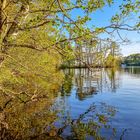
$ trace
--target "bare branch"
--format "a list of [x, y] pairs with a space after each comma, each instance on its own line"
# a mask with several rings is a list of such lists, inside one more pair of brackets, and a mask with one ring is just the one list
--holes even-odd
[[[39, 9], [41, 10], [36, 10], [30, 11], [28, 12], [33, 13], [44, 12], [57, 13], [63, 12], [63, 11], [59, 9], [57, 10], [43, 9]], [[70, 11], [74, 9], [81, 8], [81, 6], [76, 6], [69, 8], [65, 8], [64, 11]]]
[[[140, 29], [138, 29], [134, 27], [128, 25], [127, 24], [121, 25], [111, 24], [113, 25], [110, 25], [103, 28], [106, 29], [114, 29], [119, 30], [132, 31], [136, 31], [140, 30]], [[127, 25], [127, 26], [128, 27], [123, 27], [125, 26]]]
[[72, 22], [73, 22], [78, 29], [81, 30], [74, 20], [69, 17], [66, 13], [66, 12], [61, 5], [60, 0], [57, 0], [59, 6], [64, 15]]
[[50, 20], [48, 21], [46, 21], [42, 23], [32, 26], [23, 28], [19, 28], [19, 30], [23, 31], [24, 30], [28, 30], [40, 27], [46, 25], [48, 23], [53, 22]]

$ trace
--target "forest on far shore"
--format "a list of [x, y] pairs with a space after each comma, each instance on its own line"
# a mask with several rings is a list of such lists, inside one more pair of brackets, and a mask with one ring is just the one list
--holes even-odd
[[128, 66], [140, 66], [140, 53], [135, 53], [137, 54], [132, 54], [128, 56], [123, 58], [123, 63], [127, 65]]

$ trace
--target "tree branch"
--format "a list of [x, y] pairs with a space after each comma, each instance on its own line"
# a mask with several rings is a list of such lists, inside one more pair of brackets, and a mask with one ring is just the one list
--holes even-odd
[[[28, 12], [33, 13], [44, 12], [57, 13], [63, 12], [63, 11], [59, 9], [58, 10], [54, 10], [46, 9], [48, 10], [44, 9], [41, 9], [37, 10], [33, 10]], [[65, 8], [64, 11], [70, 11], [74, 9], [81, 8], [81, 6], [76, 6], [69, 8]]]

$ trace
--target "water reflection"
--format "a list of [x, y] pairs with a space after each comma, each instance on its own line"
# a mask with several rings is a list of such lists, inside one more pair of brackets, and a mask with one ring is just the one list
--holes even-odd
[[[79, 107], [79, 102], [78, 105], [76, 99], [83, 102], [84, 104], [84, 100], [92, 98], [95, 95], [99, 93], [107, 91], [116, 92], [117, 88], [119, 88], [119, 80], [117, 76], [117, 71], [113, 69], [112, 70], [108, 70], [102, 69], [103, 70], [93, 69], [93, 71], [89, 71], [88, 69], [67, 69], [63, 72], [65, 72], [65, 78], [61, 91], [61, 96], [57, 98], [59, 99], [57, 101], [56, 110], [61, 110], [59, 114], [60, 122], [58, 121], [57, 123], [59, 122], [59, 130], [61, 125], [61, 131], [62, 129], [61, 136], [65, 139], [75, 139], [79, 140], [83, 139], [95, 139], [99, 140], [106, 139], [113, 139], [115, 136], [116, 130], [111, 124], [111, 119], [115, 116], [116, 112], [116, 108], [112, 106], [102, 103], [97, 104], [95, 103], [85, 104], [84, 108], [78, 108], [83, 110], [80, 112], [76, 109], [74, 112], [71, 108], [69, 101], [71, 97], [72, 98], [71, 103], [72, 101], [73, 106], [77, 108], [77, 104]], [[109, 135], [105, 134], [109, 133]]]
[[115, 69], [103, 69], [99, 70], [97, 69], [93, 69], [93, 71], [91, 71], [87, 69], [69, 69], [65, 70], [65, 78], [64, 82], [62, 86], [62, 92], [61, 90], [62, 95], [66, 94], [69, 95], [71, 91], [73, 85], [76, 89], [76, 96], [79, 100], [83, 100], [87, 98], [89, 98], [98, 93], [107, 91], [116, 92], [117, 88], [119, 88], [120, 84], [120, 78], [117, 70]]
[[15, 99], [7, 99], [2, 95], [1, 94], [1, 99], [5, 99], [4, 103], [3, 101], [3, 106], [1, 106], [0, 117], [0, 139], [5, 139], [9, 140], [14, 139], [30, 139], [35, 138], [42, 137], [45, 132], [46, 135], [44, 136], [49, 137], [49, 133], [48, 135], [45, 131], [45, 129], [47, 126], [51, 126], [52, 123], [57, 120], [57, 113], [58, 112], [54, 111], [53, 112], [49, 109], [52, 104], [54, 100], [54, 97], [50, 97], [49, 99], [44, 97], [39, 98], [35, 101], [31, 101], [24, 103], [20, 102], [17, 98]]
[[81, 70], [76, 69], [75, 72], [74, 83], [77, 88], [76, 93], [78, 99], [81, 100], [82, 100], [91, 96], [97, 93], [97, 86], [96, 88], [95, 84], [92, 84], [95, 82], [95, 78], [94, 80], [92, 72], [87, 69], [79, 69]]
[[127, 74], [132, 76], [132, 75], [136, 77], [140, 77], [140, 67], [139, 66], [135, 67], [133, 66], [129, 66], [131, 67], [127, 67], [121, 70], [126, 73], [127, 73]]
[[73, 84], [73, 79], [74, 73], [73, 69], [66, 69], [65, 72], [65, 76], [64, 81], [61, 87], [61, 91], [60, 89], [61, 93], [61, 95], [64, 96], [65, 95], [66, 96], [70, 96], [70, 94]]
[[[103, 104], [92, 104], [84, 111], [75, 118], [73, 118], [68, 114], [64, 117], [63, 115], [60, 117], [63, 125], [58, 129], [59, 135], [65, 139], [71, 140], [74, 139], [78, 140], [91, 139], [101, 140], [106, 138], [111, 138], [115, 137], [115, 133], [116, 129], [112, 127], [110, 121], [116, 113], [116, 109], [112, 106], [102, 103]], [[107, 135], [107, 137], [101, 132], [105, 131], [104, 132], [110, 131], [111, 132], [109, 137]]]
[[[78, 140], [85, 139], [89, 140], [96, 139], [107, 139], [105, 140], [112, 139], [119, 139], [123, 140], [130, 133], [131, 135], [131, 126], [129, 126], [129, 120], [127, 123], [125, 119], [132, 110], [126, 107], [124, 111], [124, 109], [123, 106], [128, 103], [134, 105], [126, 99], [130, 97], [125, 96], [130, 94], [131, 98], [134, 98], [134, 95], [130, 92], [135, 88], [133, 84], [131, 86], [131, 91], [127, 86], [127, 82], [133, 82], [132, 78], [139, 74], [139, 70], [133, 68], [133, 70], [125, 69], [94, 69], [90, 71], [87, 69], [68, 69], [63, 72], [65, 72], [66, 78], [62, 86], [62, 93], [60, 97], [58, 98], [58, 102], [64, 102], [62, 107], [63, 113], [60, 118], [65, 121], [61, 124], [66, 124], [65, 129], [61, 135], [64, 139], [80, 139]], [[116, 116], [117, 112], [115, 107], [116, 105], [123, 109], [123, 110], [117, 110], [120, 111], [127, 112], [123, 121], [121, 118], [122, 116]], [[98, 95], [98, 99], [107, 100], [106, 104], [102, 103], [99, 105], [97, 101], [93, 99]], [[113, 107], [108, 104], [108, 99], [114, 100]], [[100, 122], [100, 120], [103, 116], [103, 120], [109, 120], [105, 124]], [[122, 86], [124, 83], [127, 88], [127, 95]], [[114, 119], [121, 122], [120, 124], [113, 124]], [[106, 114], [110, 114], [109, 111], [110, 110], [115, 113], [110, 116], [106, 116]], [[69, 123], [65, 123], [68, 121], [73, 122], [74, 119], [77, 124]], [[84, 118], [79, 121], [80, 116], [84, 116]], [[91, 106], [91, 112], [87, 113], [90, 108]], [[131, 77], [126, 77], [128, 73]], [[100, 129], [95, 130], [95, 126]], [[106, 99], [102, 98], [102, 96], [108, 98]], [[96, 106], [95, 108], [91, 105], [93, 104]], [[111, 108], [113, 109], [105, 109], [107, 107]], [[66, 91], [65, 87], [70, 90]], [[119, 94], [114, 96], [113, 93]], [[105, 93], [109, 94], [106, 97]], [[59, 109], [61, 108], [58, 103]], [[100, 116], [98, 119], [95, 117]], [[125, 110], [128, 109], [128, 112]], [[127, 124], [126, 127], [124, 124]], [[95, 112], [92, 110], [96, 110]], [[116, 99], [119, 98], [119, 100]]]
[[[46, 139], [55, 140], [64, 140], [62, 139], [70, 140], [74, 139], [79, 140], [87, 140], [118, 139], [124, 139], [125, 133], [127, 132], [127, 128], [123, 129], [113, 124], [114, 118], [118, 121], [119, 117], [116, 117], [117, 113], [124, 104], [120, 104], [119, 108], [114, 107], [116, 104], [111, 105], [108, 103], [98, 102], [94, 100], [96, 96], [101, 95], [108, 95], [105, 93], [112, 93], [107, 96], [108, 99], [111, 95], [115, 95], [119, 94], [119, 96], [114, 97], [115, 99], [120, 96], [119, 101], [123, 100], [128, 106], [128, 102], [125, 102], [126, 98], [117, 92], [122, 87], [122, 79], [123, 75], [128, 74], [132, 76], [136, 76], [140, 74], [140, 69], [124, 69], [120, 70], [112, 69], [93, 69], [93, 71], [89, 71], [88, 69], [68, 69], [64, 71], [65, 77], [62, 83], [60, 83], [60, 80], [55, 80], [56, 82], [50, 86], [53, 90], [49, 88], [50, 90], [49, 95], [42, 91], [32, 100], [25, 94], [16, 95], [14, 98], [1, 92], [0, 103], [0, 139], [12, 140], [21, 139], [37, 139], [42, 140]], [[58, 92], [59, 90], [59, 94], [53, 94], [54, 88]], [[126, 123], [125, 120], [128, 114], [122, 123], [122, 125]], [[125, 92], [122, 90], [123, 94]]]

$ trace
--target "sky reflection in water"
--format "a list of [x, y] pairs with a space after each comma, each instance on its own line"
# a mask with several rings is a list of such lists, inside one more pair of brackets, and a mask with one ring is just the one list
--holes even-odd
[[[123, 140], [139, 139], [140, 133], [139, 135], [140, 129], [140, 107], [139, 109], [140, 103], [140, 68], [136, 68], [129, 68], [117, 70], [105, 69], [107, 70], [92, 70], [97, 72], [92, 72], [86, 69], [65, 70], [66, 77], [61, 90], [61, 95], [57, 99], [57, 104], [62, 103], [63, 101], [63, 105], [59, 106], [59, 110], [62, 106], [63, 114], [63, 118], [68, 117], [68, 115], [71, 120], [75, 119], [75, 120], [89, 108], [93, 104], [95, 104], [98, 111], [95, 114], [93, 113], [86, 114], [85, 119], [81, 121], [86, 123], [84, 124], [90, 125], [86, 122], [88, 122], [92, 114], [94, 114], [94, 121], [100, 123], [99, 120], [95, 116], [98, 114], [109, 114], [105, 108], [102, 105], [113, 107], [112, 111], [116, 113], [112, 117], [108, 116], [107, 124], [110, 124], [111, 130], [102, 127], [99, 135], [108, 139], [110, 138], [115, 139], [125, 139]], [[67, 129], [67, 131], [61, 136], [72, 135], [69, 130], [71, 129]], [[84, 137], [87, 139], [93, 139], [93, 137]], [[114, 130], [115, 132], [111, 131]]]

